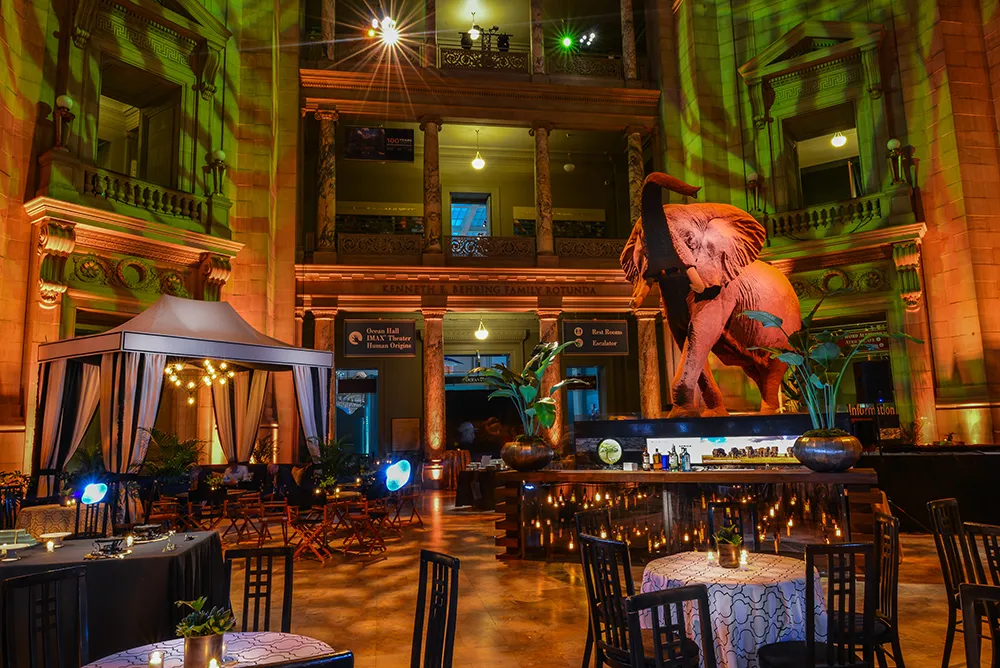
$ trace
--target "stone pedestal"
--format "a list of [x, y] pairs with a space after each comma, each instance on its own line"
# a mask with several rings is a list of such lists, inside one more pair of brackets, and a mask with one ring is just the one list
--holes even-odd
[[[424, 254], [432, 256], [441, 255], [443, 251], [441, 242], [442, 228], [442, 215], [441, 188], [439, 168], [439, 132], [441, 125], [440, 119], [421, 119], [420, 128], [424, 134], [423, 168], [424, 208]], [[435, 257], [427, 258], [426, 264], [438, 264]]]
[[636, 312], [637, 327], [641, 417], [645, 419], [655, 419], [661, 417], [660, 365], [656, 333], [656, 325], [659, 312], [654, 310]]
[[554, 245], [552, 215], [552, 204], [549, 149], [549, 136], [552, 126], [545, 124], [533, 124], [530, 132], [534, 138], [535, 178], [536, 213], [536, 247], [540, 264], [543, 256], [554, 256]]
[[320, 110], [314, 113], [319, 123], [320, 135], [319, 166], [317, 177], [317, 199], [316, 246], [319, 251], [336, 252], [336, 123], [339, 117], [336, 111]]
[[446, 310], [434, 308], [421, 310], [424, 325], [423, 338], [423, 441], [425, 460], [431, 466], [425, 466], [429, 473], [424, 482], [434, 486], [440, 482], [442, 470], [440, 466], [444, 451], [446, 434], [444, 359], [443, 344], [443, 321]]

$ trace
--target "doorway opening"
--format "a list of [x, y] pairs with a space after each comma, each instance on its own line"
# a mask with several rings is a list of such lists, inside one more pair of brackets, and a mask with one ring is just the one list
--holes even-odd
[[356, 454], [378, 457], [378, 369], [338, 369], [336, 373], [337, 383], [336, 406], [336, 435], [338, 440], [343, 439], [348, 448]]
[[516, 410], [508, 399], [501, 398], [490, 400], [489, 397], [493, 390], [473, 377], [468, 377], [469, 371], [478, 367], [491, 367], [495, 364], [502, 364], [510, 368], [511, 354], [445, 354], [446, 441], [449, 448], [468, 450], [473, 461], [478, 461], [485, 455], [498, 458], [502, 446], [521, 433], [521, 423]]

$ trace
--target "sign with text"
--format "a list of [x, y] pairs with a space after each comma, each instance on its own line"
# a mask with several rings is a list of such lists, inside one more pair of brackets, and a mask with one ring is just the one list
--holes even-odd
[[397, 162], [414, 162], [414, 134], [413, 129], [354, 127], [348, 127], [346, 131], [346, 140], [345, 155], [346, 159]]
[[628, 346], [628, 325], [626, 320], [600, 320], [596, 321], [564, 320], [562, 324], [563, 342], [576, 340], [580, 343], [580, 347], [570, 347], [565, 349], [563, 354], [578, 355], [627, 355], [629, 351]]
[[416, 353], [416, 325], [414, 320], [345, 320], [344, 327], [345, 357], [414, 357]]
[[855, 346], [867, 337], [865, 343], [868, 349], [859, 351], [859, 356], [869, 355], [888, 354], [890, 339], [887, 324], [885, 321], [860, 325], [850, 325], [840, 328], [842, 335], [838, 342], [845, 354], [849, 354]]

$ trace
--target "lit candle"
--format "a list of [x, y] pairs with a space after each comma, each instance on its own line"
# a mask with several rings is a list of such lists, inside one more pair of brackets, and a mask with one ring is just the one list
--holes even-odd
[[209, 668], [219, 668], [219, 663], [217, 659], [213, 658], [209, 660]]
[[149, 668], [158, 668], [162, 667], [163, 663], [163, 652], [159, 651], [154, 651], [149, 654], [148, 663]]
[[54, 541], [50, 540], [46, 543], [46, 548], [47, 552], [54, 552], [55, 546], [55, 545]]
[[134, 543], [134, 538], [132, 534], [128, 534], [126, 538], [126, 544], [128, 548], [132, 548]]
[[715, 555], [713, 551], [709, 550], [707, 553], [707, 561], [708, 565], [713, 565], [715, 561]]
[[791, 530], [793, 526], [793, 520], [790, 518], [787, 523], [786, 532], [786, 534], [789, 538], [791, 534]]
[[838, 526], [835, 531], [835, 534], [837, 538], [841, 538], [842, 536], [842, 532], [840, 528]]
[[748, 570], [748, 554], [747, 550], [743, 549], [740, 555], [740, 570]]

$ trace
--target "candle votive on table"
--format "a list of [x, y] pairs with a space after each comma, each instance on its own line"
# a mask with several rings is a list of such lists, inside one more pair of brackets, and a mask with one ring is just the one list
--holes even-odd
[[50, 553], [54, 552], [55, 546], [55, 545], [54, 541], [50, 540], [46, 542], [46, 551]]
[[163, 664], [163, 658], [164, 656], [162, 651], [153, 651], [149, 653], [148, 664], [148, 668], [162, 668]]
[[740, 561], [739, 565], [741, 570], [748, 570], [748, 552], [746, 549], [742, 549], [740, 556]]
[[707, 564], [710, 565], [714, 565], [716, 560], [716, 559], [715, 555], [713, 551], [709, 550], [707, 553]]
[[219, 662], [217, 659], [213, 658], [209, 660], [209, 668], [219, 668]]
[[126, 545], [128, 548], [132, 548], [134, 544], [134, 535], [130, 534], [126, 536]]

